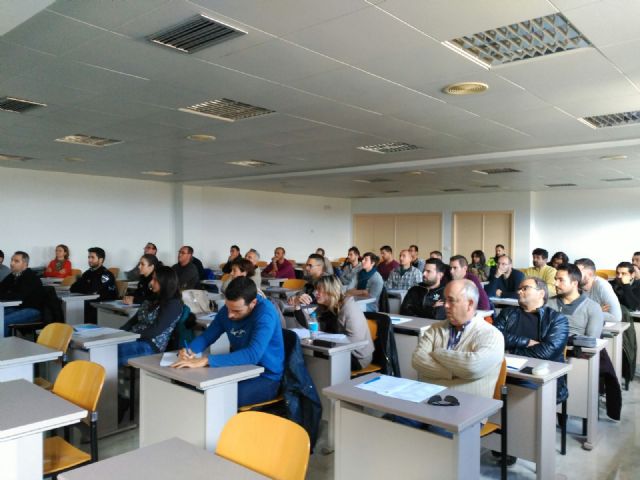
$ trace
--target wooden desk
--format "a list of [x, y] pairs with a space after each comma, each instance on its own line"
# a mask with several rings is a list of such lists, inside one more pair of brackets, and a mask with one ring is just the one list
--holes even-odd
[[98, 435], [102, 437], [118, 432], [118, 344], [134, 341], [139, 338], [140, 334], [113, 329], [102, 328], [95, 333], [103, 332], [97, 335], [85, 336], [74, 333], [71, 340], [68, 354], [71, 360], [88, 360], [102, 365], [105, 370], [105, 379], [98, 407], [99, 420], [98, 425]]
[[8, 337], [6, 338], [0, 338], [0, 382], [4, 382], [18, 379], [22, 379], [33, 382], [33, 364], [54, 360], [62, 356], [62, 352], [16, 337]]
[[[568, 364], [553, 362], [549, 362], [549, 372], [543, 375], [536, 375], [526, 374], [520, 371], [507, 370], [508, 378], [523, 380], [535, 384], [537, 388], [533, 388], [509, 383], [508, 388], [508, 454], [531, 461], [536, 462], [536, 478], [540, 480], [555, 479], [556, 447], [556, 401], [557, 379], [571, 370], [572, 366]], [[482, 445], [493, 450], [500, 451], [500, 438], [496, 435], [491, 435], [482, 439]], [[508, 355], [506, 357], [527, 358], [526, 366], [534, 367], [543, 361], [527, 357]], [[491, 421], [500, 424], [500, 415], [491, 418]], [[570, 396], [575, 395], [571, 391]]]
[[259, 376], [264, 371], [263, 367], [248, 365], [214, 368], [206, 367], [194, 369], [176, 369], [169, 367], [160, 367], [161, 354], [130, 359], [129, 364], [140, 369], [140, 446], [144, 446], [176, 436], [209, 451], [214, 451], [221, 431], [228, 420], [237, 413], [237, 382]]
[[[461, 401], [459, 407], [441, 407], [395, 399], [357, 388], [354, 385], [376, 378], [377, 374], [371, 374], [323, 390], [323, 394], [334, 400], [334, 418], [336, 437], [334, 476], [335, 480], [362, 478], [398, 478], [407, 479], [432, 478], [440, 480], [457, 479], [465, 480], [480, 478], [480, 435], [481, 421], [499, 410], [503, 402], [492, 399], [474, 396], [448, 389], [440, 393], [440, 396], [453, 395]], [[442, 428], [451, 434], [452, 438], [397, 423], [365, 413], [363, 407], [384, 413], [398, 415]]]
[[4, 321], [5, 312], [5, 308], [12, 307], [16, 307], [22, 304], [22, 300], [15, 300], [11, 301], [0, 301], [0, 337], [4, 337], [5, 322]]
[[97, 309], [97, 323], [99, 326], [111, 328], [120, 328], [131, 318], [135, 315], [140, 305], [126, 305], [120, 300], [113, 300], [115, 301], [99, 302], [95, 302], [91, 304]]
[[404, 298], [409, 290], [399, 289], [389, 289], [387, 291], [389, 303], [389, 310], [391, 314], [397, 314], [400, 312], [400, 308]]
[[605, 322], [603, 332], [612, 336], [607, 339], [606, 349], [610, 357], [620, 384], [623, 384], [622, 373], [623, 343], [623, 332], [630, 327], [630, 324], [625, 322]]
[[92, 294], [88, 295], [75, 293], [71, 293], [67, 291], [62, 291], [58, 290], [57, 292], [58, 296], [62, 302], [63, 311], [65, 320], [65, 323], [72, 325], [83, 324], [84, 322], [84, 317], [85, 301], [95, 300], [99, 298], [99, 294]]
[[87, 415], [87, 411], [25, 380], [14, 380], [0, 383], [0, 463], [2, 470], [1, 476], [5, 480], [41, 480], [43, 475], [43, 432], [78, 422]]
[[184, 479], [193, 480], [213, 480], [217, 479], [254, 480], [267, 478], [238, 464], [194, 446], [178, 438], [172, 438], [168, 440], [60, 474], [58, 478], [62, 480], [87, 480], [139, 479], [168, 480]]
[[427, 328], [433, 324], [438, 322], [439, 320], [393, 314], [389, 316], [393, 319], [408, 319], [408, 322], [394, 324], [393, 326], [396, 343], [399, 364], [402, 377], [415, 380], [417, 377], [417, 372], [412, 365], [412, 357], [417, 345], [419, 338]]

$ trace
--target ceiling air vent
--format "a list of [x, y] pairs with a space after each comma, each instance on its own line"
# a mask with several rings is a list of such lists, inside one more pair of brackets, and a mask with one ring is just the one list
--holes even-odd
[[591, 46], [591, 42], [561, 13], [557, 13], [496, 28], [443, 42], [445, 46], [470, 59], [481, 63], [487, 66], [493, 66]]
[[13, 155], [5, 154], [0, 154], [0, 161], [27, 161], [32, 159], [29, 157]]
[[228, 99], [222, 98], [197, 104], [184, 108], [178, 109], [184, 112], [197, 114], [225, 121], [232, 122], [267, 114], [274, 113], [274, 111], [261, 107], [259, 107]]
[[634, 179], [631, 177], [622, 177], [620, 178], [616, 178], [602, 179], [602, 181], [607, 182], [614, 182], [629, 181]]
[[203, 15], [198, 15], [184, 22], [147, 37], [152, 42], [166, 46], [187, 53], [192, 53], [211, 46], [218, 43], [246, 34], [246, 32], [236, 29], [219, 21], [207, 17]]
[[577, 186], [577, 184], [571, 183], [561, 183], [557, 184], [547, 184], [544, 186], [552, 188], [565, 187], [572, 187]]
[[245, 160], [241, 161], [234, 161], [226, 162], [227, 164], [232, 165], [246, 167], [262, 167], [271, 165], [275, 165], [275, 163], [268, 162], [255, 160]]
[[521, 173], [521, 171], [513, 168], [505, 167], [507, 168], [493, 168], [474, 170], [472, 171], [475, 173], [490, 175], [509, 173]]
[[448, 189], [443, 189], [440, 191], [445, 192], [460, 192], [464, 191], [463, 189], [459, 188], [446, 188]]
[[392, 142], [388, 143], [357, 147], [358, 149], [371, 152], [383, 154], [391, 153], [395, 153], [407, 151], [420, 149], [421, 147], [406, 143], [402, 142]]
[[622, 126], [640, 123], [640, 111], [631, 111], [629, 112], [617, 113], [586, 117], [585, 117], [580, 120], [596, 128], [600, 128]]
[[48, 106], [45, 104], [22, 99], [7, 96], [5, 97], [0, 97], [0, 110], [9, 111], [11, 112], [22, 113], [31, 109]]
[[66, 143], [76, 144], [97, 147], [104, 147], [122, 143], [122, 141], [118, 140], [86, 135], [82, 134], [75, 134], [56, 139], [56, 141]]

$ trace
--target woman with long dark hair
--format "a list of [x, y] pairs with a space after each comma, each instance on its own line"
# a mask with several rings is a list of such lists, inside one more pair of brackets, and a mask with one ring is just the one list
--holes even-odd
[[130, 358], [164, 352], [166, 348], [173, 330], [180, 319], [183, 311], [183, 304], [178, 286], [178, 277], [172, 268], [167, 266], [160, 266], [152, 275], [150, 286], [153, 296], [143, 302], [135, 316], [130, 319], [121, 329], [140, 334], [140, 338], [134, 342], [123, 343], [118, 345], [118, 366], [125, 366]]
[[490, 273], [490, 268], [487, 264], [486, 260], [486, 256], [482, 250], [474, 250], [471, 254], [471, 261], [468, 267], [471, 272], [476, 275], [481, 282], [487, 281]]
[[140, 304], [151, 297], [153, 293], [150, 288], [150, 283], [154, 273], [161, 264], [155, 255], [151, 254], [145, 254], [139, 259], [138, 268], [140, 275], [137, 287], [133, 295], [125, 296], [123, 299], [123, 303], [128, 304]]

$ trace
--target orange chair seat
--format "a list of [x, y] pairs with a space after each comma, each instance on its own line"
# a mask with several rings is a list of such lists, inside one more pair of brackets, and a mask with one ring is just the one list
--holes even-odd
[[55, 436], [44, 439], [44, 458], [43, 463], [44, 471], [44, 475], [48, 475], [80, 465], [91, 461], [91, 455], [71, 445], [58, 436]]
[[480, 434], [481, 438], [492, 433], [500, 430], [500, 425], [491, 422], [487, 422], [482, 428]]
[[364, 368], [359, 370], [355, 370], [351, 372], [351, 376], [352, 378], [379, 371], [381, 371], [382, 367], [372, 363], [371, 364]]
[[240, 412], [251, 411], [251, 410], [274, 404], [279, 402], [284, 401], [284, 396], [280, 395], [275, 398], [264, 402], [247, 405], [238, 408], [239, 413]]

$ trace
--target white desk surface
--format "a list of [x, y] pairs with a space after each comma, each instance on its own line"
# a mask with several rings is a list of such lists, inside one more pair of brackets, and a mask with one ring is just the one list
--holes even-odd
[[76, 333], [73, 334], [71, 341], [71, 347], [88, 350], [95, 347], [101, 347], [115, 345], [134, 341], [140, 337], [140, 334], [126, 331], [102, 327], [98, 327], [109, 331], [103, 334], [92, 336], [82, 336]]
[[0, 304], [3, 307], [14, 307], [19, 306], [23, 303], [22, 302], [21, 300], [9, 300], [7, 301], [1, 301]]
[[274, 287], [278, 287], [282, 285], [287, 279], [283, 278], [262, 278], [262, 283], [267, 285], [267, 284]]
[[409, 321], [395, 325], [393, 324], [394, 332], [400, 333], [404, 333], [407, 331], [414, 333], [417, 335], [424, 329], [425, 329], [436, 323], [440, 322], [441, 320], [430, 319], [426, 318], [410, 316], [395, 314], [389, 314], [390, 317], [395, 318], [409, 319]]
[[[598, 353], [607, 346], [607, 339], [597, 339], [596, 342], [596, 347], [590, 348], [592, 347], [581, 347], [582, 352], [588, 354], [594, 354]], [[568, 350], [571, 350], [575, 347], [571, 346], [567, 346]]]
[[88, 300], [95, 300], [99, 298], [99, 294], [89, 294], [75, 293], [60, 291], [56, 291], [57, 295], [63, 302], [67, 303], [74, 302], [78, 302]]
[[15, 380], [6, 382], [0, 382], [0, 442], [6, 441], [76, 423], [87, 415], [87, 411], [25, 380]]
[[201, 282], [199, 283], [206, 285], [214, 285], [220, 287], [221, 287], [223, 283], [222, 279], [214, 279], [212, 280], [208, 279], [204, 279], [206, 280], [201, 280]]
[[49, 286], [59, 284], [61, 283], [63, 279], [62, 278], [52, 277], [43, 277], [40, 279], [43, 286]]
[[70, 292], [71, 285], [54, 285], [54, 287], [56, 291], [58, 294], [62, 292]]
[[301, 288], [297, 289], [287, 288], [279, 286], [270, 286], [263, 290], [267, 294], [284, 294], [291, 295], [303, 290]]
[[264, 371], [263, 367], [252, 365], [246, 365], [227, 367], [217, 367], [189, 368], [179, 369], [168, 367], [160, 367], [160, 361], [162, 354], [152, 355], [134, 358], [129, 360], [130, 365], [144, 370], [148, 372], [180, 382], [194, 387], [200, 390], [206, 390], [215, 386], [228, 383], [234, 383], [259, 376]]
[[105, 480], [135, 478], [148, 478], [156, 480], [174, 480], [178, 479], [195, 480], [235, 479], [239, 480], [262, 479], [267, 478], [251, 470], [177, 438], [173, 438], [92, 464], [63, 473], [59, 475], [59, 480]]
[[403, 299], [406, 294], [407, 294], [408, 290], [402, 289], [388, 289], [387, 292], [388, 295], [394, 297], [398, 297], [402, 299]]
[[121, 300], [112, 300], [114, 301], [99, 302], [95, 302], [91, 304], [98, 309], [102, 309], [111, 311], [119, 313], [124, 313], [129, 314], [136, 311], [141, 306], [137, 304], [132, 305], [128, 305], [124, 304]]
[[[548, 361], [549, 369], [547, 373], [540, 375], [529, 374], [507, 368], [507, 376], [513, 378], [525, 380], [538, 384], [544, 384], [556, 379], [561, 376], [567, 373], [572, 369], [572, 365], [568, 363], [561, 363]], [[527, 358], [527, 362], [522, 368], [534, 367], [545, 361], [540, 359], [508, 354], [504, 356], [507, 357], [523, 359]]]
[[640, 318], [640, 311], [634, 311], [630, 313], [631, 316], [635, 318]]
[[622, 333], [630, 327], [630, 323], [622, 322], [606, 322], [603, 328], [603, 332], [609, 332], [617, 335]]
[[502, 405], [501, 401], [483, 397], [474, 396], [458, 391], [447, 389], [438, 394], [443, 398], [447, 395], [454, 395], [460, 402], [460, 406], [450, 407], [433, 406], [426, 403], [416, 403], [389, 397], [355, 387], [355, 385], [372, 379], [380, 375], [375, 373], [360, 377], [338, 385], [327, 387], [322, 390], [323, 394], [334, 400], [339, 400], [366, 407], [383, 412], [398, 415], [443, 428], [454, 433], [461, 432], [498, 411]]
[[511, 298], [491, 297], [490, 296], [490, 300], [494, 305], [499, 306], [518, 306], [518, 299]]
[[367, 344], [366, 340], [356, 342], [348, 343], [337, 343], [336, 341], [336, 346], [332, 347], [327, 347], [308, 344], [301, 340], [301, 347], [305, 349], [323, 353], [329, 356], [332, 356], [345, 351], [349, 351], [354, 350]]
[[28, 363], [34, 363], [52, 361], [63, 355], [61, 351], [57, 351], [39, 344], [16, 337], [7, 337], [5, 338], [0, 338], [0, 368]]
[[196, 322], [197, 324], [206, 328], [210, 325], [213, 320], [215, 319], [217, 312], [212, 312], [208, 313], [201, 313], [196, 315]]

